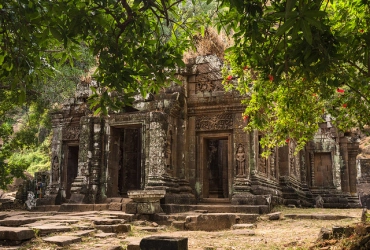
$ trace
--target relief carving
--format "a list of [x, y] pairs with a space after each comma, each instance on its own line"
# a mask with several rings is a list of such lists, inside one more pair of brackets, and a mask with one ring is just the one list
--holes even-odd
[[52, 182], [53, 184], [58, 183], [59, 179], [59, 160], [57, 156], [56, 155], [53, 159], [52, 166]]
[[273, 149], [275, 148], [271, 149], [270, 162], [270, 175], [275, 178], [276, 178], [275, 165], [276, 158], [275, 149]]
[[233, 124], [232, 115], [230, 114], [223, 114], [219, 115], [211, 116], [206, 116], [196, 117], [196, 128], [195, 126], [196, 131], [218, 130], [224, 130], [231, 129], [233, 128]]
[[222, 84], [219, 83], [214, 81], [201, 81], [196, 84], [196, 93], [200, 92], [204, 93], [205, 92], [222, 91], [223, 91], [223, 87]]
[[68, 126], [63, 128], [63, 140], [78, 140], [80, 135], [80, 127], [78, 126]]
[[245, 170], [246, 162], [244, 146], [241, 144], [239, 144], [237, 148], [236, 159], [236, 166], [237, 176], [246, 176], [246, 168]]
[[165, 153], [166, 163], [167, 171], [171, 171], [172, 169], [172, 136], [172, 132], [170, 129], [167, 134], [167, 139], [165, 143]]

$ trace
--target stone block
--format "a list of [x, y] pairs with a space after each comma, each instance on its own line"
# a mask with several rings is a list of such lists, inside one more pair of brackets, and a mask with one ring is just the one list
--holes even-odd
[[109, 210], [116, 211], [121, 211], [122, 208], [122, 204], [117, 202], [111, 202], [109, 205]]
[[232, 227], [233, 230], [242, 229], [255, 229], [256, 227], [256, 225], [254, 224], [234, 224]]
[[51, 224], [46, 224], [38, 226], [35, 226], [31, 228], [34, 229], [38, 230], [38, 234], [41, 235], [45, 235], [53, 233], [64, 232], [68, 232], [72, 230], [72, 227], [70, 226], [58, 225], [50, 223]]
[[234, 214], [220, 213], [219, 214], [215, 213], [216, 214], [203, 214], [197, 215], [187, 216], [185, 220], [185, 228], [189, 230], [198, 231], [196, 230], [205, 231], [217, 231], [226, 229], [230, 229], [232, 225], [236, 224], [236, 215]]
[[28, 240], [35, 237], [35, 234], [33, 230], [28, 228], [22, 227], [4, 227], [0, 226], [0, 240], [20, 241]]
[[109, 208], [109, 204], [94, 204], [94, 211], [99, 211], [108, 210]]
[[171, 226], [179, 230], [185, 230], [185, 221], [173, 221], [171, 224]]
[[126, 209], [125, 209], [127, 214], [136, 214], [137, 212], [137, 203], [131, 202], [126, 204]]
[[140, 249], [143, 250], [162, 250], [166, 249], [177, 250], [188, 250], [188, 238], [177, 237], [159, 236], [150, 236], [152, 237], [143, 238], [140, 243]]
[[162, 213], [163, 211], [161, 207], [159, 202], [139, 202], [141, 203], [137, 203], [137, 213], [140, 214], [149, 214]]
[[70, 236], [63, 236], [59, 235], [61, 236], [56, 236], [48, 237], [43, 239], [45, 242], [52, 243], [56, 244], [60, 246], [66, 246], [72, 244], [72, 243], [81, 242], [81, 238], [80, 237]]
[[282, 217], [282, 213], [280, 212], [277, 212], [273, 213], [267, 214], [269, 220], [280, 220]]
[[103, 238], [112, 237], [116, 236], [116, 233], [99, 233], [95, 234], [95, 237], [99, 238]]
[[318, 241], [331, 239], [332, 235], [332, 231], [329, 229], [323, 227], [323, 229], [322, 227], [319, 233], [318, 237], [317, 241], [318, 239]]

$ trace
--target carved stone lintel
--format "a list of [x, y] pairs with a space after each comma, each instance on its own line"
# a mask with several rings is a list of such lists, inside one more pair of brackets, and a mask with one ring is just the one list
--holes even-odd
[[78, 140], [80, 135], [80, 127], [78, 126], [68, 126], [63, 128], [63, 140]]
[[232, 114], [218, 114], [220, 115], [208, 116], [204, 116], [196, 117], [195, 126], [196, 131], [200, 131], [219, 130], [225, 130], [232, 129], [233, 127], [233, 123]]

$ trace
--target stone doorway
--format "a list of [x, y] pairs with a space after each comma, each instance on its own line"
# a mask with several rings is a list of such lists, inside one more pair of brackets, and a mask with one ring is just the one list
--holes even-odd
[[65, 191], [65, 199], [70, 199], [71, 195], [71, 187], [73, 182], [77, 176], [78, 168], [78, 162], [79, 146], [75, 145], [66, 145], [64, 146], [68, 149], [64, 151], [68, 154], [64, 156], [66, 160], [67, 159], [65, 163], [65, 167], [63, 168], [62, 179], [62, 186]]
[[229, 194], [231, 179], [231, 162], [231, 145], [229, 136], [216, 135], [216, 136], [205, 137], [201, 136], [201, 140], [200, 159], [200, 174], [202, 185], [202, 191], [201, 198], [229, 198]]
[[108, 167], [110, 181], [108, 184], [108, 197], [114, 197], [118, 196], [127, 197], [127, 191], [141, 189], [142, 170], [141, 165], [142, 160], [141, 153], [141, 128], [137, 127], [123, 128], [111, 128], [110, 151]]
[[334, 186], [333, 185], [333, 177], [332, 160], [330, 151], [325, 153], [315, 153], [314, 158], [314, 186], [321, 188], [330, 187]]

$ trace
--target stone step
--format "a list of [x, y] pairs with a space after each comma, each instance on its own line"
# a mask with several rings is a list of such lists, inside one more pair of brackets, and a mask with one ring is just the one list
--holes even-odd
[[64, 236], [60, 235], [58, 236], [54, 236], [43, 238], [43, 241], [50, 243], [56, 244], [59, 246], [63, 246], [61, 247], [67, 246], [74, 243], [80, 242], [83, 240], [79, 237], [73, 236], [62, 235]]
[[227, 204], [231, 204], [231, 202], [229, 198], [203, 198], [199, 204], [199, 205], [210, 204], [214, 205]]
[[340, 215], [322, 214], [288, 214], [284, 215], [285, 218], [296, 219], [306, 219], [323, 220], [338, 220], [350, 218], [354, 218], [351, 216]]
[[179, 213], [192, 211], [199, 210], [206, 210], [210, 213], [245, 213], [260, 214], [264, 214], [269, 212], [269, 207], [266, 205], [228, 205], [230, 204], [224, 205], [191, 205], [171, 204], [162, 204], [161, 206], [165, 213]]
[[63, 232], [68, 232], [72, 230], [73, 229], [71, 226], [67, 226], [63, 225], [50, 223], [51, 224], [46, 224], [38, 226], [31, 227], [31, 229], [36, 230], [40, 236], [47, 235], [47, 234]]

